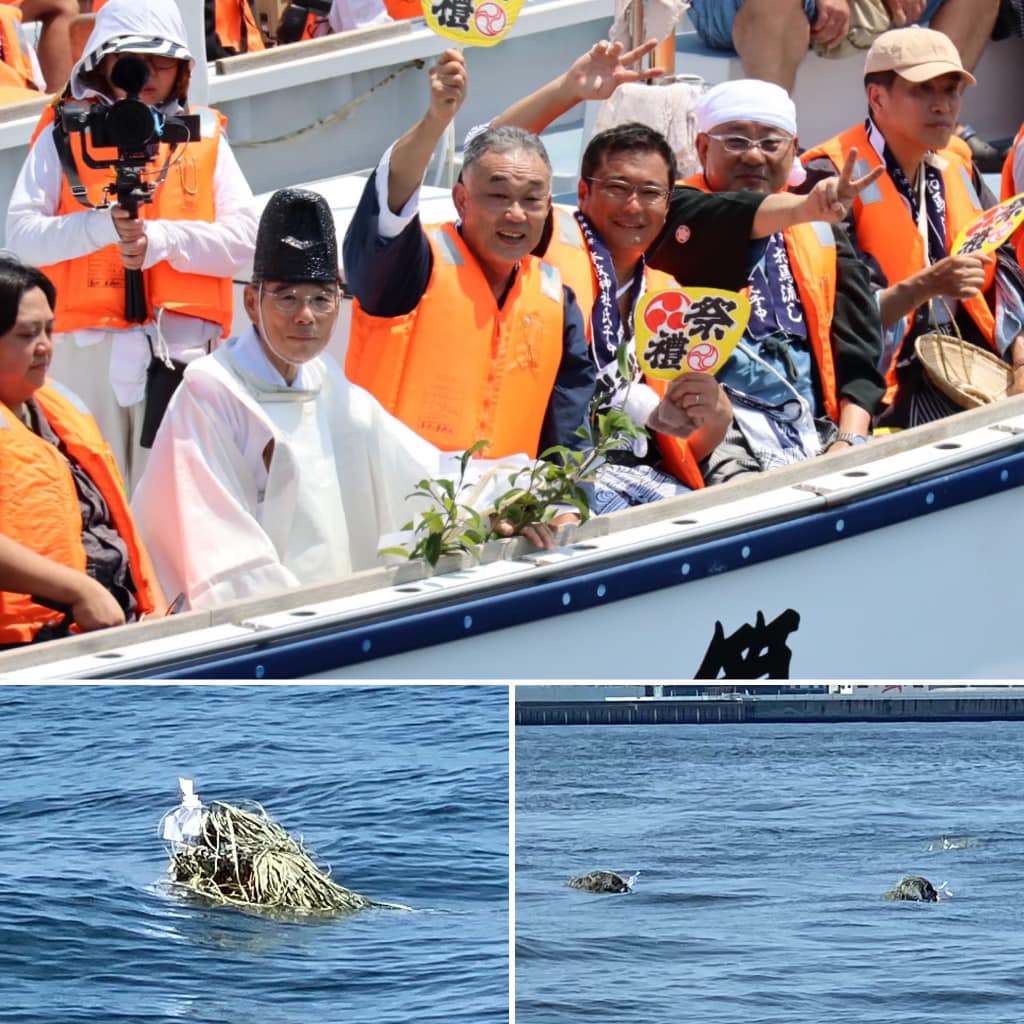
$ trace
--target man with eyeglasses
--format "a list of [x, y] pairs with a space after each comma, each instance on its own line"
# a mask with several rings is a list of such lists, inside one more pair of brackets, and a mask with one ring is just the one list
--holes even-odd
[[[747, 248], [743, 238], [721, 233], [720, 244], [737, 258], [734, 287], [745, 286], [751, 301], [751, 317], [741, 342], [717, 376], [732, 400], [734, 419], [725, 440], [703, 466], [707, 482], [719, 482], [865, 442], [869, 433], [871, 417], [884, 391], [880, 370], [881, 326], [870, 283], [842, 228], [819, 221], [785, 226]], [[719, 84], [703, 95], [696, 108], [698, 156], [703, 170], [683, 183], [705, 193], [780, 195], [801, 175], [796, 157], [797, 133], [795, 106], [783, 89], [766, 81], [742, 80]], [[681, 217], [671, 213], [665, 242], [651, 261], [686, 277], [703, 254], [680, 239]], [[687, 256], [691, 266], [679, 264]]]
[[368, 181], [343, 243], [345, 275], [355, 298], [346, 361], [347, 377], [371, 392], [393, 414], [444, 451], [462, 451], [485, 439], [484, 457], [499, 458], [519, 452], [534, 458], [552, 445], [579, 446], [575, 431], [584, 422], [595, 381], [578, 310], [555, 269], [530, 255], [540, 237], [551, 203], [551, 166], [541, 141], [529, 133], [510, 130], [482, 133], [466, 146], [461, 176], [451, 191], [459, 222], [422, 227], [417, 213], [419, 190], [432, 153], [464, 100], [468, 79], [462, 52], [449, 48], [430, 70], [430, 103], [425, 115], [388, 149]]
[[[205, 354], [230, 331], [233, 315], [232, 279], [250, 263], [256, 227], [252, 193], [224, 135], [224, 119], [212, 109], [199, 108], [200, 139], [183, 146], [160, 145], [141, 173], [144, 181], [155, 185], [151, 203], [140, 205], [137, 219], [110, 198], [111, 168], [89, 166], [84, 148], [106, 161], [117, 156], [116, 149], [96, 147], [88, 133], [65, 130], [62, 111], [94, 111], [126, 98], [126, 91], [113, 81], [118, 61], [142, 60], [148, 73], [138, 98], [167, 117], [187, 113], [192, 60], [178, 6], [165, 0], [109, 0], [96, 16], [92, 32], [63, 95], [44, 111], [12, 194], [6, 225], [7, 245], [27, 263], [41, 266], [57, 286], [56, 331], [52, 376], [75, 389], [89, 407], [111, 447], [130, 491], [140, 478], [154, 428], [186, 362]], [[146, 303], [140, 323], [126, 314], [125, 285], [127, 270], [142, 271]]]
[[[686, 285], [738, 289], [746, 286], [751, 268], [766, 248], [761, 239], [817, 219], [836, 220], [865, 180], [853, 180], [849, 172], [831, 180], [809, 204], [779, 187], [748, 187], [760, 182], [742, 175], [713, 189], [695, 180], [669, 194], [675, 174], [675, 158], [661, 134], [644, 125], [624, 124], [594, 137], [584, 154], [578, 191], [578, 223], [558, 210], [551, 235], [544, 243], [545, 257], [557, 264], [572, 287], [589, 323], [593, 351], [602, 378], [616, 379], [613, 342], [631, 338], [631, 312], [643, 291]], [[698, 428], [684, 441], [657, 435], [658, 448], [644, 456], [686, 486], [702, 487], [705, 472], [710, 483], [735, 475], [708, 469], [725, 461], [722, 440], [735, 434], [732, 406], [715, 377], [687, 372], [670, 386], [669, 394]], [[656, 44], [649, 43], [626, 54], [620, 45], [601, 42], [577, 60], [566, 73], [506, 110], [494, 123], [514, 123], [538, 132], [582, 99], [606, 99], [620, 84], [660, 74], [656, 68], [643, 73], [631, 67]], [[793, 162], [795, 125], [792, 134], [769, 128], [758, 130], [756, 144], [732, 132], [721, 133], [733, 159], [752, 150], [752, 165], [763, 166], [768, 156]], [[644, 382], [636, 367], [626, 395], [626, 410], [641, 424], [656, 382]], [[764, 468], [751, 457], [744, 472]], [[854, 429], [852, 414], [844, 424]], [[620, 393], [627, 382], [617, 381]]]
[[873, 270], [880, 293], [881, 321], [893, 339], [884, 358], [888, 389], [878, 423], [886, 428], [905, 428], [937, 420], [958, 411], [959, 407], [929, 381], [915, 352], [915, 339], [932, 331], [959, 336], [1001, 356], [1011, 368], [1010, 395], [1024, 391], [1024, 277], [1009, 242], [991, 255], [950, 254], [960, 231], [996, 201], [982, 181], [967, 145], [953, 134], [966, 86], [976, 84], [953, 44], [942, 33], [921, 27], [886, 32], [877, 37], [866, 55], [864, 84], [869, 109], [867, 119], [803, 154], [809, 182], [829, 172], [855, 148], [862, 169], [874, 168], [885, 173], [852, 204], [847, 220], [860, 256]]
[[[597, 373], [597, 394], [601, 409], [622, 408], [636, 424], [654, 430], [654, 439], [637, 438], [628, 449], [611, 453], [601, 469], [590, 501], [593, 512], [604, 513], [681, 494], [704, 485], [698, 464], [721, 440], [731, 417], [730, 405], [712, 375], [688, 372], [669, 388], [664, 382], [645, 379], [634, 352], [630, 351], [628, 380], [621, 375], [618, 356], [621, 345], [633, 345], [635, 308], [644, 294], [676, 287], [674, 279], [646, 266], [644, 254], [663, 230], [676, 170], [676, 158], [663, 135], [645, 125], [630, 122], [599, 133], [589, 143], [582, 158], [576, 213], [553, 207], [551, 223], [534, 253], [557, 266], [581, 308]], [[620, 44], [599, 43], [574, 63], [568, 74], [509, 107], [492, 122], [492, 126], [512, 125], [539, 131], [574, 104], [577, 94], [592, 94], [595, 82], [605, 81], [609, 87], [653, 74], [631, 69], [651, 48], [649, 43], [626, 53]], [[660, 430], [666, 405], [685, 423], [685, 429]]]
[[147, 468], [133, 499], [133, 511], [168, 595], [184, 594], [191, 608], [212, 607], [232, 600], [338, 579], [376, 564], [380, 534], [401, 529], [414, 513], [406, 499], [421, 478], [439, 476], [442, 466], [439, 451], [388, 414], [368, 394], [346, 381], [340, 367], [324, 352], [339, 314], [338, 250], [332, 214], [322, 195], [301, 189], [285, 189], [273, 194], [260, 219], [252, 279], [243, 296], [251, 327], [219, 350], [190, 364], [160, 427]]

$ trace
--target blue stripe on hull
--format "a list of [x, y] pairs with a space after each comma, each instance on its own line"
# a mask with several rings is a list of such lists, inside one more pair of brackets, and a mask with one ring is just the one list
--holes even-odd
[[247, 648], [234, 655], [165, 666], [160, 675], [177, 678], [294, 679], [358, 666], [379, 659], [586, 609], [727, 572], [869, 532], [1007, 491], [1024, 483], [1024, 451], [856, 501], [831, 509], [699, 544], [674, 548], [600, 568], [572, 573], [570, 563], [565, 579], [538, 581], [514, 590], [492, 592], [475, 598], [450, 600], [441, 606], [387, 620]]

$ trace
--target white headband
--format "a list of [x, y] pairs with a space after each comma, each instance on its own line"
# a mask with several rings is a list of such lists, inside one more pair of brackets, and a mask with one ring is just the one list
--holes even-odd
[[715, 86], [702, 95], [695, 108], [698, 131], [707, 132], [722, 124], [734, 121], [750, 121], [777, 128], [795, 136], [797, 132], [795, 105], [785, 90], [780, 86], [764, 81], [753, 79], [742, 79], [725, 82]]
[[[749, 121], [776, 128], [796, 137], [797, 131], [795, 106], [785, 89], [775, 84], [753, 78], [728, 81], [715, 86], [702, 95], [695, 108], [698, 132], [706, 133], [723, 124], [735, 121]], [[787, 182], [791, 186], [799, 186], [806, 178], [806, 173], [799, 159], [794, 159]]]

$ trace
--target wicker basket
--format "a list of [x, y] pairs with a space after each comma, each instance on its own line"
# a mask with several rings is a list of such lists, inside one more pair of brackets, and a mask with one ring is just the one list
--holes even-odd
[[916, 339], [915, 350], [931, 383], [952, 401], [964, 409], [991, 403], [1006, 396], [1013, 375], [1010, 367], [993, 354], [958, 337], [937, 333], [928, 333]]

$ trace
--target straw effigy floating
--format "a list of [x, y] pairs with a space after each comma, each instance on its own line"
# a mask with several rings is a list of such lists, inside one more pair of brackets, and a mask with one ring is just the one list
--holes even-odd
[[345, 914], [377, 905], [373, 901], [334, 882], [327, 871], [317, 865], [301, 842], [276, 823], [258, 803], [245, 808], [216, 801], [204, 806], [188, 791], [181, 807], [164, 818], [163, 836], [171, 841], [169, 875], [176, 886], [217, 903], [247, 910], [273, 910], [312, 914]]

